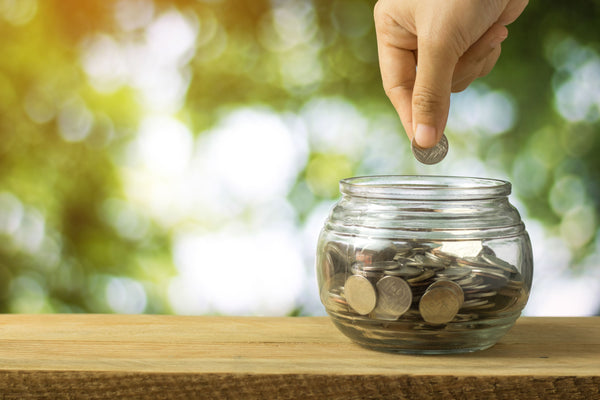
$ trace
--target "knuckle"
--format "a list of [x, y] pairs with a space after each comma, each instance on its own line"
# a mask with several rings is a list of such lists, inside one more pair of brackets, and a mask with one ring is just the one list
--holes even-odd
[[392, 86], [384, 85], [384, 90], [387, 97], [391, 100], [393, 100], [400, 96], [407, 93], [411, 94], [413, 90], [414, 83], [414, 79], [406, 79], [397, 82]]
[[394, 85], [387, 85], [385, 86], [386, 92], [388, 91], [401, 90], [411, 90], [412, 92], [415, 83], [414, 78], [404, 78], [406, 79], [401, 79], [394, 82]]
[[442, 96], [441, 96], [435, 91], [425, 87], [416, 88], [415, 86], [415, 90], [413, 93], [413, 109], [423, 114], [433, 115], [443, 106], [445, 102]]
[[470, 34], [466, 33], [464, 29], [457, 29], [453, 38], [454, 39], [450, 44], [454, 53], [458, 56], [462, 55], [469, 49], [474, 42], [474, 39], [470, 37]]
[[391, 42], [395, 42], [394, 37], [397, 31], [401, 27], [399, 23], [394, 16], [389, 13], [386, 5], [380, 0], [374, 5], [374, 16], [375, 30], [377, 35], [381, 37], [385, 37]]
[[396, 23], [392, 16], [388, 12], [388, 8], [384, 0], [379, 0], [375, 5], [373, 11], [374, 19], [377, 25], [383, 26], [396, 25]]
[[426, 49], [431, 59], [437, 62], [444, 62], [449, 64], [447, 65], [454, 65], [458, 63], [464, 52], [456, 42], [454, 39], [446, 41], [438, 37], [435, 38], [426, 38], [420, 39], [419, 48], [424, 50]]
[[392, 103], [392, 104], [396, 104], [399, 100], [400, 99], [404, 97], [406, 93], [410, 93], [406, 88], [395, 86], [397, 87], [388, 88], [384, 88], [385, 92], [385, 93], [388, 98]]
[[382, 17], [385, 13], [383, 9], [384, 8], [383, 4], [384, 3], [380, 0], [375, 3], [373, 10], [374, 19], [377, 21], [380, 21]]
[[469, 80], [462, 81], [452, 85], [451, 91], [454, 93], [456, 93], [464, 91], [470, 84], [474, 80], [469, 79]]
[[396, 93], [397, 93], [399, 88], [397, 87], [393, 87], [391, 88], [384, 88], [386, 96], [390, 99], [395, 98]]

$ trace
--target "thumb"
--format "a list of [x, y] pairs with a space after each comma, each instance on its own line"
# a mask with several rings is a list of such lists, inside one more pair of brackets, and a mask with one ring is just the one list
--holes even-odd
[[412, 99], [412, 112], [414, 139], [419, 147], [429, 148], [437, 144], [443, 133], [448, 116], [453, 72], [458, 61], [457, 57], [445, 48], [434, 46], [429, 43], [419, 43], [417, 70]]

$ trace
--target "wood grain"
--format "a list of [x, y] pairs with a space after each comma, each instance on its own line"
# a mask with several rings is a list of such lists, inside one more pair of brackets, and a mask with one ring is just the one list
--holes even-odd
[[0, 320], [0, 398], [94, 398], [196, 398], [294, 398], [379, 398], [420, 399], [431, 398], [520, 399], [600, 399], [600, 318], [521, 318], [510, 332], [495, 346], [485, 351], [460, 355], [428, 356], [397, 355], [370, 351], [353, 344], [335, 328], [327, 317], [280, 318], [252, 317], [192, 317], [137, 315], [1, 315]]

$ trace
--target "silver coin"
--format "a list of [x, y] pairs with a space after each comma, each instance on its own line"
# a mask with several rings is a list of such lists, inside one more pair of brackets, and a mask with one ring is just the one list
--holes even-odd
[[464, 267], [464, 266], [474, 268], [485, 268], [490, 267], [490, 264], [476, 257], [472, 257], [466, 256], [468, 257], [464, 257], [457, 259], [457, 264], [458, 264]]
[[494, 291], [479, 291], [477, 292], [471, 293], [469, 294], [469, 298], [473, 299], [476, 298], [482, 298], [496, 296], [498, 292]]
[[339, 288], [336, 290], [328, 291], [321, 294], [322, 301], [328, 310], [335, 312], [348, 312], [348, 306], [347, 302], [340, 292]]
[[417, 145], [414, 139], [411, 142], [411, 146], [414, 157], [420, 162], [424, 164], [430, 165], [438, 163], [445, 158], [448, 151], [448, 141], [445, 135], [443, 134], [439, 142], [434, 146], [430, 148], [422, 148]]
[[326, 305], [327, 299], [331, 292], [340, 292], [344, 286], [344, 282], [346, 279], [346, 275], [342, 273], [338, 273], [333, 275], [330, 279], [324, 282], [320, 290], [321, 302]]
[[429, 267], [434, 268], [443, 268], [447, 266], [451, 260], [447, 258], [441, 257], [431, 252], [427, 252], [429, 253], [425, 253], [425, 259], [424, 264]]
[[482, 306], [488, 304], [487, 300], [483, 299], [473, 299], [471, 300], [466, 300], [463, 304], [463, 308], [473, 308]]
[[403, 255], [398, 255], [394, 256], [393, 261], [397, 262], [400, 265], [407, 265], [407, 264], [412, 262], [413, 261], [412, 258], [406, 257]]
[[325, 252], [325, 256], [323, 261], [322, 274], [323, 280], [325, 284], [325, 285], [329, 287], [331, 279], [335, 273], [335, 267], [332, 258], [331, 254]]
[[426, 322], [433, 324], [444, 324], [453, 320], [461, 307], [460, 301], [452, 290], [446, 287], [437, 287], [426, 292], [422, 297], [419, 303], [419, 310], [422, 317]]
[[459, 279], [461, 280], [456, 280], [457, 283], [462, 286], [465, 290], [468, 288], [472, 288], [482, 284], [483, 283], [483, 279], [479, 276], [469, 275], [469, 276]]
[[437, 274], [438, 277], [444, 278], [452, 280], [460, 280], [466, 277], [471, 273], [471, 269], [467, 267], [451, 266], [442, 271], [439, 271]]
[[509, 278], [503, 275], [499, 274], [495, 274], [494, 271], [486, 270], [485, 272], [479, 271], [474, 271], [472, 275], [482, 279], [482, 283], [493, 288], [500, 288], [505, 286], [509, 282]]
[[435, 275], [435, 272], [431, 270], [423, 270], [423, 272], [419, 275], [406, 280], [412, 285], [422, 282], [427, 281], [427, 280]]
[[376, 306], [373, 312], [379, 319], [396, 320], [408, 310], [412, 303], [412, 294], [411, 289], [407, 282], [400, 278], [392, 276], [386, 276], [378, 281], [376, 285], [377, 293], [377, 299]]
[[482, 244], [482, 248], [479, 254], [480, 256], [485, 255], [497, 256], [494, 250], [490, 247], [486, 245]]
[[474, 257], [478, 255], [481, 251], [482, 247], [481, 241], [477, 240], [461, 240], [457, 241], [449, 241], [443, 242], [441, 246], [433, 251], [437, 254], [444, 254], [449, 256], [453, 256], [458, 258], [469, 257], [469, 256]]
[[427, 290], [428, 291], [435, 289], [437, 287], [443, 287], [448, 288], [453, 291], [454, 294], [459, 301], [461, 307], [464, 302], [464, 294], [463, 290], [460, 285], [455, 282], [448, 280], [438, 280], [430, 285]]
[[495, 307], [495, 304], [492, 302], [486, 302], [488, 303], [477, 306], [472, 306], [468, 309], [471, 310], [482, 310], [491, 309]]
[[493, 288], [488, 285], [484, 284], [476, 284], [474, 285], [468, 285], [462, 286], [464, 294], [467, 295], [474, 294], [472, 293], [477, 293], [483, 290], [493, 290]]
[[363, 276], [353, 275], [346, 280], [344, 287], [344, 292], [346, 300], [350, 306], [360, 315], [368, 315], [375, 307], [377, 299], [375, 289], [369, 280]]
[[[453, 329], [466, 329], [459, 325], [465, 322], [489, 318], [498, 313], [506, 313], [520, 310], [529, 295], [529, 291], [517, 265], [510, 263], [495, 252], [488, 244], [478, 240], [460, 241], [435, 241], [406, 239], [349, 246], [336, 242], [325, 248], [321, 262], [321, 299], [328, 311], [352, 321], [363, 321], [400, 329], [400, 324], [408, 323], [406, 330], [412, 331], [420, 329], [435, 330], [444, 335], [446, 324], [458, 323]], [[404, 282], [408, 289], [395, 285], [404, 285], [396, 282]], [[397, 289], [397, 295], [392, 294]]]
[[509, 263], [499, 258], [494, 255], [488, 254], [481, 254], [481, 259], [489, 264], [502, 270], [509, 273], [517, 272], [517, 271], [516, 267]]
[[329, 242], [325, 247], [324, 251], [329, 257], [333, 267], [337, 271], [343, 270], [345, 268], [346, 262], [347, 257], [343, 250], [340, 248], [341, 244], [334, 242]]
[[350, 271], [355, 275], [361, 274], [363, 270], [362, 268], [364, 264], [361, 262], [354, 262], [350, 267]]
[[373, 264], [363, 266], [362, 269], [364, 271], [380, 271], [382, 272], [388, 270], [392, 270], [398, 268], [399, 264], [397, 262], [393, 261], [378, 261], [378, 262], [371, 263]]
[[520, 280], [510, 280], [506, 285], [506, 287], [507, 289], [518, 290], [522, 288], [523, 286], [523, 282]]
[[404, 278], [411, 278], [416, 277], [422, 274], [424, 270], [420, 268], [412, 266], [402, 266], [395, 269], [386, 270], [385, 273], [387, 275], [394, 276], [398, 276]]
[[406, 265], [411, 266], [416, 266], [420, 267], [424, 265], [424, 263], [426, 260], [426, 258], [424, 254], [414, 254], [406, 264]]

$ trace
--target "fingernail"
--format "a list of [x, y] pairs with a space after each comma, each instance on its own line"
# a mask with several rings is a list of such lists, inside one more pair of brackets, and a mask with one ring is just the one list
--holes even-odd
[[498, 46], [507, 38], [507, 34], [506, 36], [498, 36], [491, 40], [490, 44], [492, 48], [496, 48]]
[[434, 146], [437, 142], [437, 137], [436, 130], [433, 126], [418, 124], [416, 128], [415, 137], [416, 144], [420, 147], [425, 148], [429, 148]]

